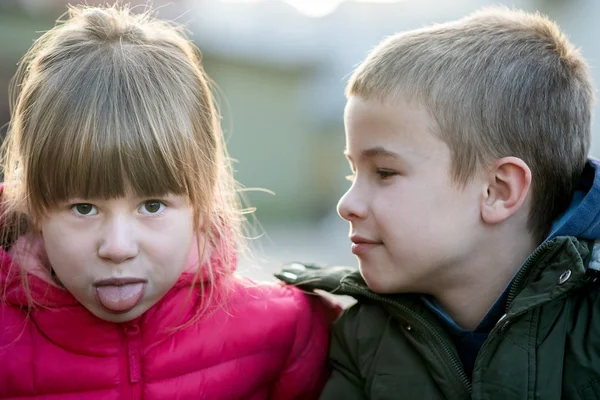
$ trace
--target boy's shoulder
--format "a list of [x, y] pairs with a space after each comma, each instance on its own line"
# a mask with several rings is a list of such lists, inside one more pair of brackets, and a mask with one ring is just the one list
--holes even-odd
[[275, 275], [279, 280], [290, 285], [297, 287], [306, 292], [312, 292], [315, 290], [320, 290], [339, 295], [350, 295], [354, 297], [354, 292], [363, 289], [369, 291], [357, 268], [345, 266], [321, 266], [313, 264], [293, 262], [284, 265]]
[[320, 266], [313, 264], [294, 263], [285, 264], [275, 276], [289, 286], [297, 288], [306, 293], [314, 294], [320, 291], [335, 295], [351, 297], [355, 299], [355, 303], [345, 309], [336, 325], [354, 325], [368, 327], [367, 332], [378, 331], [378, 326], [388, 322], [390, 315], [394, 317], [398, 309], [411, 310], [418, 314], [426, 312], [418, 294], [380, 294], [373, 291], [368, 287], [357, 268], [344, 266]]
[[415, 296], [406, 294], [392, 294], [382, 295], [371, 290], [366, 283], [357, 268], [346, 266], [322, 266], [310, 264], [294, 262], [285, 265], [274, 275], [280, 280], [289, 285], [294, 286], [305, 292], [323, 291], [335, 295], [350, 296], [356, 299], [359, 304], [376, 303], [391, 304], [401, 302], [412, 301]]
[[[354, 326], [368, 326], [373, 327], [378, 325], [375, 320], [385, 321], [387, 312], [383, 306], [385, 304], [381, 300], [382, 296], [371, 291], [366, 284], [357, 268], [344, 266], [322, 266], [295, 262], [284, 265], [279, 272], [274, 275], [289, 287], [293, 287], [309, 294], [314, 294], [320, 291], [336, 295], [353, 297], [357, 302], [345, 309], [336, 323], [338, 327], [342, 325]], [[371, 322], [366, 324], [365, 317]]]

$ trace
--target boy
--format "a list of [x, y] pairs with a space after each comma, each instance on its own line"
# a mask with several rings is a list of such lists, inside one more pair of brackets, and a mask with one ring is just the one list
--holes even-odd
[[595, 273], [600, 263], [600, 215], [600, 163], [586, 159], [590, 144], [590, 116], [594, 93], [585, 61], [551, 21], [540, 15], [495, 8], [478, 12], [461, 20], [392, 36], [376, 47], [353, 74], [347, 87], [346, 126], [346, 154], [353, 172], [352, 185], [338, 204], [338, 214], [349, 222], [352, 251], [359, 260], [360, 274], [342, 267], [322, 268], [292, 264], [278, 277], [308, 290], [321, 289], [358, 298], [358, 303], [346, 311], [334, 328], [330, 357], [334, 370], [321, 399], [563, 399], [600, 398], [600, 297]]

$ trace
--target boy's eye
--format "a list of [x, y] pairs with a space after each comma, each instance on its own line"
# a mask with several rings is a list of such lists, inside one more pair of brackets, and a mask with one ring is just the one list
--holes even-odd
[[150, 201], [146, 201], [140, 206], [139, 211], [141, 212], [139, 213], [152, 215], [157, 214], [163, 211], [166, 205], [162, 202], [157, 200], [148, 200]]
[[377, 169], [376, 173], [378, 174], [381, 179], [384, 179], [392, 176], [397, 175], [397, 172], [393, 171], [394, 170], [382, 169]]
[[87, 216], [96, 215], [98, 212], [97, 208], [93, 205], [88, 203], [79, 203], [71, 206], [71, 210], [77, 215], [82, 216]]

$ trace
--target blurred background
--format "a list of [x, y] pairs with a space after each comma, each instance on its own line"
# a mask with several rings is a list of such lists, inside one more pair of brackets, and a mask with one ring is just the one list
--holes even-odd
[[[362, 60], [373, 46], [387, 35], [428, 24], [455, 19], [486, 5], [500, 4], [544, 13], [556, 20], [572, 41], [578, 46], [591, 65], [595, 81], [600, 83], [600, 0], [517, 0], [511, 1], [461, 0], [153, 0], [159, 16], [187, 25], [192, 39], [202, 51], [205, 68], [215, 82], [230, 154], [235, 159], [236, 179], [247, 188], [263, 188], [273, 191], [275, 195], [259, 191], [246, 193], [249, 202], [257, 208], [256, 215], [259, 222], [250, 241], [255, 257], [242, 259], [240, 271], [257, 278], [271, 279], [273, 269], [284, 262], [293, 261], [357, 265], [350, 252], [347, 225], [336, 214], [334, 205], [349, 185], [344, 178], [350, 171], [342, 154], [344, 146], [343, 112], [345, 83], [354, 66]], [[65, 11], [67, 3], [78, 4], [78, 0], [0, 0], [0, 127], [9, 121], [8, 83], [15, 71], [18, 60], [38, 37]], [[600, 156], [600, 135], [596, 136], [591, 155]], [[142, 7], [149, 1], [126, 1]], [[106, 1], [85, 0], [87, 4], [102, 4]], [[600, 124], [596, 120], [594, 131], [600, 130]]]

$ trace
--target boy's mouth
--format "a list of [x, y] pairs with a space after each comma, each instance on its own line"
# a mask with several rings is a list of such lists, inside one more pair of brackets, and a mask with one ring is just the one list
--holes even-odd
[[356, 235], [351, 235], [350, 239], [352, 243], [351, 249], [352, 253], [358, 256], [365, 254], [374, 248], [384, 244], [382, 242], [369, 239]]
[[106, 311], [117, 314], [126, 313], [135, 307], [142, 299], [144, 295], [147, 282], [146, 280], [137, 278], [112, 278], [100, 281], [94, 283], [96, 298], [100, 304]]

